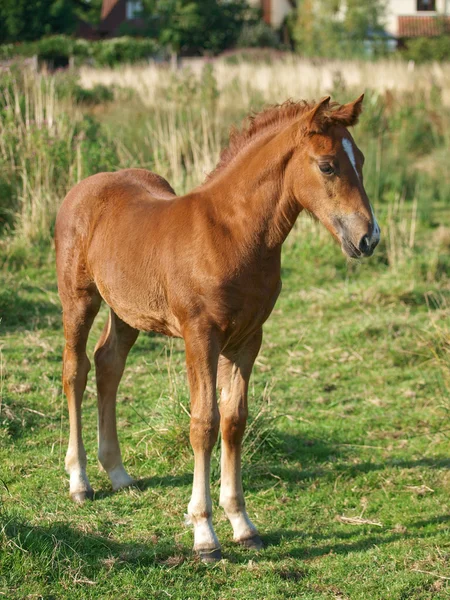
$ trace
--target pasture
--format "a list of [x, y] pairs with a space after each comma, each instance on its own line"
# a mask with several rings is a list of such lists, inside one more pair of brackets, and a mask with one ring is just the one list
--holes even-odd
[[[0, 75], [0, 318], [0, 594], [7, 598], [60, 598], [289, 599], [422, 599], [450, 597], [450, 477], [449, 405], [450, 365], [450, 285], [449, 66], [424, 67], [411, 73], [403, 63], [378, 63], [371, 72], [366, 64], [255, 64], [222, 62], [172, 73], [152, 66], [41, 76], [15, 71]], [[94, 372], [90, 373], [83, 411], [88, 473], [96, 494], [94, 502], [77, 507], [68, 498], [64, 459], [68, 437], [67, 409], [61, 386], [62, 327], [51, 240], [55, 213], [67, 190], [78, 180], [97, 171], [133, 166], [147, 167], [163, 175], [181, 193], [200, 183], [216, 163], [230, 126], [267, 103], [330, 94], [341, 102], [354, 98], [366, 88], [364, 115], [352, 134], [366, 156], [365, 184], [382, 228], [382, 241], [374, 256], [360, 263], [347, 261], [324, 229], [303, 214], [285, 244], [282, 264], [283, 290], [264, 331], [264, 342], [250, 383], [250, 417], [244, 445], [243, 470], [247, 508], [266, 545], [259, 554], [234, 545], [230, 527], [218, 505], [219, 449], [214, 454], [212, 470], [213, 519], [225, 559], [214, 565], [203, 564], [192, 555], [192, 531], [183, 524], [191, 489], [193, 461], [189, 440], [189, 403], [182, 341], [142, 334], [131, 352], [119, 392], [118, 423], [125, 467], [139, 481], [136, 487], [113, 494], [96, 461], [96, 401]], [[91, 354], [107, 316], [103, 307], [94, 325], [89, 344]]]

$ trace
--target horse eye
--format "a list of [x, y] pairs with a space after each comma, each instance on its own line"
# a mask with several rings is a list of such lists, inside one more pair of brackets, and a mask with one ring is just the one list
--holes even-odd
[[334, 173], [335, 171], [333, 167], [330, 163], [321, 163], [323, 164], [319, 164], [319, 168], [322, 173], [328, 175], [330, 175]]

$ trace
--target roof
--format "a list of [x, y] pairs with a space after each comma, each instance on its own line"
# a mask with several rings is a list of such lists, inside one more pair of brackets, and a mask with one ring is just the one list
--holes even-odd
[[434, 16], [398, 16], [398, 37], [403, 38], [436, 36], [450, 33], [450, 17]]
[[104, 19], [109, 15], [115, 6], [117, 4], [118, 4], [119, 0], [103, 0], [102, 5], [101, 14], [101, 18]]

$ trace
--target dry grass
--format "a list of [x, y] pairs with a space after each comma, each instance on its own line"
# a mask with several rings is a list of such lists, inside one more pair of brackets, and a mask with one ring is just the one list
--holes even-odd
[[[297, 99], [319, 98], [335, 89], [337, 85], [344, 88], [364, 90], [369, 88], [382, 93], [388, 90], [400, 93], [424, 91], [428, 95], [436, 85], [443, 90], [443, 104], [450, 107], [450, 63], [426, 65], [407, 64], [401, 61], [380, 61], [375, 63], [363, 61], [311, 60], [293, 56], [273, 63], [254, 63], [242, 61], [232, 64], [224, 59], [217, 59], [212, 63], [221, 94], [221, 107], [227, 107], [231, 95], [234, 99], [238, 88], [240, 101], [247, 107], [254, 91], [258, 91], [266, 102], [281, 102], [290, 97]], [[170, 70], [155, 64], [97, 69], [85, 66], [80, 70], [81, 84], [88, 89], [98, 83], [121, 86], [136, 90], [144, 103], [148, 106], [154, 106], [161, 101], [160, 91], [170, 82]], [[190, 59], [183, 62], [184, 68], [190, 69], [195, 76], [199, 76], [205, 64], [205, 59]]]
[[[16, 183], [16, 205], [10, 208], [18, 213], [15, 220], [15, 236], [21, 239], [31, 241], [50, 230], [55, 214], [55, 207], [59, 204], [67, 189], [80, 179], [81, 171], [79, 157], [79, 144], [73, 144], [77, 124], [81, 118], [81, 112], [69, 98], [60, 99], [55, 91], [55, 79], [24, 70], [20, 78], [11, 80], [11, 85], [0, 86], [0, 106], [4, 108], [0, 113], [0, 162], [4, 176], [8, 172], [8, 181]], [[59, 168], [58, 157], [66, 151], [70, 156], [68, 170]]]

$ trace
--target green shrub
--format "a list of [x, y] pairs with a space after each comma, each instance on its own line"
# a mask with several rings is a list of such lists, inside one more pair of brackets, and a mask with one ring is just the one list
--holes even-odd
[[11, 59], [18, 56], [30, 56], [37, 55], [39, 59], [51, 61], [73, 57], [79, 62], [90, 59], [98, 66], [112, 66], [117, 63], [127, 62], [132, 63], [147, 59], [158, 51], [158, 46], [155, 40], [148, 38], [141, 38], [123, 37], [97, 41], [76, 40], [64, 35], [43, 38], [36, 42], [27, 42], [19, 44], [8, 44], [0, 45], [0, 59]]
[[97, 84], [88, 90], [78, 85], [75, 86], [73, 92], [73, 96], [76, 102], [92, 106], [106, 103], [114, 100], [114, 93], [111, 88], [102, 84]]
[[279, 35], [275, 32], [273, 28], [266, 24], [264, 21], [260, 20], [259, 22], [244, 25], [238, 38], [236, 46], [240, 48], [258, 47], [280, 48], [280, 40]]
[[419, 63], [434, 61], [446, 61], [450, 60], [450, 36], [445, 35], [433, 38], [422, 38], [411, 39], [407, 41], [405, 49], [401, 51], [401, 55], [407, 60], [412, 60]]
[[147, 59], [157, 52], [158, 46], [154, 40], [147, 38], [134, 38], [124, 37], [110, 39], [97, 42], [92, 42], [92, 56], [95, 62], [99, 66], [113, 66], [114, 64], [123, 62], [132, 63]]
[[36, 52], [41, 60], [50, 60], [61, 57], [68, 58], [74, 54], [74, 40], [68, 36], [60, 35], [55, 35], [57, 36], [46, 37], [36, 42]]

